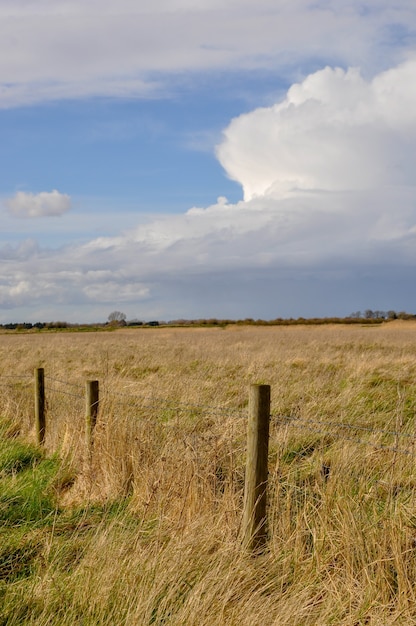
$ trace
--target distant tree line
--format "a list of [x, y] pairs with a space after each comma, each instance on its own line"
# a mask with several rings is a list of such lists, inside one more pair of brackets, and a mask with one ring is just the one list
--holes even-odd
[[54, 321], [52, 322], [37, 322], [32, 324], [27, 322], [21, 323], [10, 323], [0, 324], [0, 328], [11, 330], [21, 330], [40, 329], [38, 330], [47, 329], [62, 329], [70, 327], [78, 327], [80, 324], [72, 324], [62, 321]]
[[401, 311], [402, 312], [397, 312], [393, 310], [384, 311], [367, 309], [362, 314], [361, 310], [354, 313], [351, 313], [349, 317], [356, 319], [385, 320], [404, 319], [415, 319], [416, 315]]
[[404, 312], [398, 312], [391, 310], [386, 312], [377, 310], [375, 311], [368, 309], [363, 312], [360, 311], [354, 312], [345, 317], [320, 317], [306, 318], [302, 317], [294, 318], [284, 318], [280, 317], [270, 320], [247, 318], [237, 320], [212, 318], [206, 319], [197, 319], [193, 320], [179, 319], [168, 322], [169, 325], [186, 326], [198, 325], [201, 326], [224, 326], [233, 324], [242, 325], [268, 325], [323, 324], [374, 324], [397, 319], [409, 320], [416, 319], [416, 314]]
[[114, 320], [104, 323], [72, 323], [64, 321], [38, 322], [34, 323], [26, 322], [15, 322], [0, 324], [0, 329], [11, 330], [87, 330], [97, 330], [109, 328], [109, 329], [118, 327], [129, 326], [153, 326], [166, 325], [166, 322], [152, 321], [145, 322], [134, 319], [134, 320], [127, 321], [122, 319], [123, 320]]
[[398, 319], [405, 320], [416, 320], [416, 314], [404, 312], [397, 312], [393, 310], [385, 311], [367, 309], [363, 312], [357, 311], [345, 317], [284, 318], [280, 317], [270, 320], [247, 318], [236, 320], [232, 319], [210, 318], [188, 319], [181, 318], [169, 321], [142, 321], [136, 318], [128, 321], [125, 314], [119, 311], [115, 311], [110, 314], [107, 322], [87, 324], [77, 323], [71, 323], [63, 321], [39, 322], [33, 323], [25, 322], [0, 324], [0, 329], [25, 331], [32, 330], [91, 330], [110, 329], [124, 326], [129, 327], [181, 326], [224, 327], [228, 325], [257, 325], [266, 326], [289, 325], [355, 324], [378, 324]]

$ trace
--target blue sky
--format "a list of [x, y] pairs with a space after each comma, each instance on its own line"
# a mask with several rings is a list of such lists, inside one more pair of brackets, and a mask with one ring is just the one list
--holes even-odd
[[253, 318], [342, 315], [361, 309], [416, 311], [415, 271], [416, 267], [416, 7], [412, 0], [367, 0], [256, 0], [158, 0], [151, 4], [136, 0], [38, 0], [0, 0], [0, 321], [104, 321], [113, 309], [123, 310], [128, 318], [163, 319], [210, 317]]

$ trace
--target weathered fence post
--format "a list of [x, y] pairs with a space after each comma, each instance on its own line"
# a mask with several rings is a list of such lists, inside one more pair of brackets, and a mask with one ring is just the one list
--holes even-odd
[[99, 382], [95, 380], [86, 382], [86, 441], [89, 451], [92, 451], [94, 435], [98, 412], [99, 404]]
[[36, 441], [38, 445], [44, 445], [45, 439], [46, 429], [45, 406], [45, 395], [44, 372], [44, 368], [35, 368], [34, 372], [35, 384], [34, 394], [35, 396], [35, 419]]
[[268, 468], [269, 427], [270, 417], [270, 385], [251, 385], [249, 397], [249, 410], [247, 434], [247, 451], [243, 519], [242, 527], [243, 535], [243, 545], [248, 549], [255, 552], [260, 552], [264, 547], [267, 540], [267, 516], [266, 512], [267, 496]]

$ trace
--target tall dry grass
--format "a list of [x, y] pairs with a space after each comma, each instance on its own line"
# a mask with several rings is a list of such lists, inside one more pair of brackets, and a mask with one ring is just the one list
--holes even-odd
[[[27, 439], [33, 436], [31, 375], [34, 367], [45, 367], [48, 405], [47, 449], [50, 454], [58, 450], [74, 480], [61, 480], [56, 497], [68, 517], [40, 535], [42, 547], [36, 578], [4, 593], [8, 619], [16, 623], [71, 624], [279, 625], [284, 624], [416, 624], [415, 591], [416, 511], [413, 442], [416, 395], [416, 324], [397, 322], [375, 327], [232, 327], [225, 329], [127, 329], [112, 333], [0, 334], [1, 411]], [[239, 536], [244, 478], [245, 414], [250, 383], [269, 383], [272, 387], [269, 505], [269, 550], [255, 559], [241, 551]], [[102, 399], [92, 458], [87, 453], [83, 433], [85, 379], [99, 379]]]

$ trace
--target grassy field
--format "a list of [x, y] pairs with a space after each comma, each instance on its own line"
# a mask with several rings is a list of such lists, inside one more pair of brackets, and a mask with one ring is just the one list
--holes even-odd
[[[199, 329], [125, 329], [110, 333], [4, 333], [0, 337], [0, 624], [73, 625], [136, 625], [217, 626], [416, 624], [416, 467], [414, 449], [416, 397], [416, 323], [399, 321], [377, 326], [238, 327]], [[268, 383], [273, 388], [269, 476], [269, 540], [267, 552], [256, 558], [242, 551], [240, 543], [248, 388], [251, 383]], [[48, 413], [45, 451], [33, 446], [33, 368], [45, 367]], [[101, 403], [93, 454], [89, 454], [84, 440], [85, 380], [99, 379]]]

